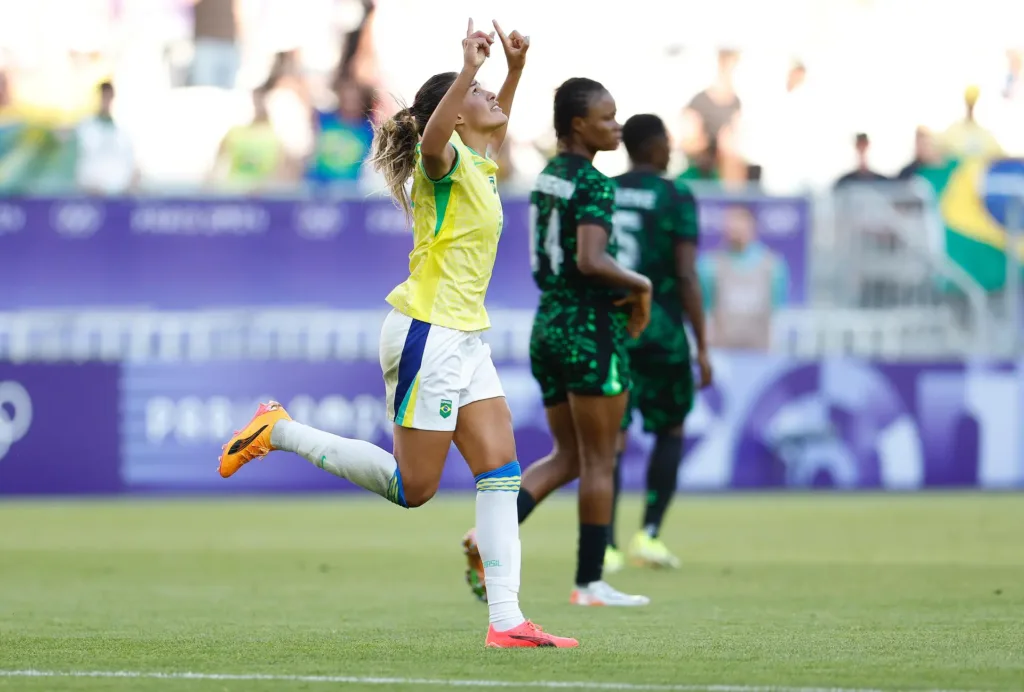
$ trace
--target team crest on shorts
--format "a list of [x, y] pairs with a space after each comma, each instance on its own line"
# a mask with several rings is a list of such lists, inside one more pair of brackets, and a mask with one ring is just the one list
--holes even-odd
[[445, 399], [440, 401], [439, 413], [442, 418], [447, 419], [451, 415], [452, 411], [452, 404], [451, 400]]

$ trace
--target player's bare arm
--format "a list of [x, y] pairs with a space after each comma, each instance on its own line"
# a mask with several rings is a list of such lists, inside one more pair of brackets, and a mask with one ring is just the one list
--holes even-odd
[[458, 76], [429, 119], [423, 132], [420, 145], [423, 165], [429, 177], [437, 179], [442, 178], [450, 172], [455, 163], [456, 151], [449, 141], [458, 122], [460, 108], [466, 95], [473, 86], [478, 71], [490, 54], [490, 47], [493, 42], [493, 34], [489, 35], [481, 31], [474, 31], [473, 19], [469, 19], [466, 36], [462, 42], [464, 64]]
[[630, 333], [636, 338], [646, 327], [650, 318], [650, 311], [652, 284], [648, 278], [621, 265], [607, 253], [608, 232], [604, 227], [593, 224], [581, 224], [577, 229], [577, 264], [581, 273], [595, 278], [609, 285], [628, 290], [630, 295], [616, 304], [632, 304], [633, 312], [630, 321]]
[[[507, 35], [495, 19], [492, 23], [505, 52], [508, 69], [507, 76], [498, 94], [498, 104], [507, 117], [510, 117], [515, 94], [526, 63], [526, 54], [530, 45], [530, 37], [522, 35], [517, 29]], [[507, 124], [496, 132], [490, 144], [489, 152], [496, 154], [500, 149], [505, 139], [507, 132]]]
[[675, 255], [677, 274], [679, 278], [680, 296], [684, 312], [692, 327], [697, 347], [697, 359], [700, 372], [700, 387], [704, 388], [712, 384], [712, 371], [707, 347], [703, 298], [696, 266], [697, 243], [689, 240], [683, 240], [676, 244]]

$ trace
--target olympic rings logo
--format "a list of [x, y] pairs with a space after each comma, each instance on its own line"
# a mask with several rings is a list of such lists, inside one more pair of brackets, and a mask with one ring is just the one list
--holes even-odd
[[2, 381], [0, 385], [0, 461], [4, 458], [14, 443], [23, 438], [31, 427], [33, 414], [32, 402], [28, 392], [20, 383], [12, 381]]

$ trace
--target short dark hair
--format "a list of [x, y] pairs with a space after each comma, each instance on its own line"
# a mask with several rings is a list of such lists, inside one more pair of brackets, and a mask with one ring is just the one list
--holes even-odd
[[98, 85], [98, 89], [99, 93], [104, 94], [108, 93], [113, 95], [115, 91], [112, 81], [106, 80]]
[[561, 140], [570, 137], [572, 133], [572, 120], [577, 117], [586, 117], [592, 100], [595, 95], [607, 91], [601, 83], [591, 79], [578, 77], [566, 80], [556, 90], [554, 100], [554, 126], [556, 137]]
[[647, 145], [654, 140], [667, 137], [667, 130], [661, 118], [653, 114], [640, 114], [630, 117], [623, 126], [622, 139], [630, 158], [635, 159], [642, 156]]

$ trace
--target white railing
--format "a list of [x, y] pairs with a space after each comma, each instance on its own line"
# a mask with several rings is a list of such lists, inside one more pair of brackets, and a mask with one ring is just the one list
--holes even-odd
[[[99, 310], [29, 311], [0, 313], [0, 362], [188, 362], [269, 360], [377, 362], [379, 332], [386, 311], [334, 310], [299, 308], [256, 308], [181, 312], [111, 309]], [[775, 316], [772, 352], [806, 358], [849, 356], [895, 360], [965, 356], [976, 352], [956, 324], [956, 316], [944, 306], [929, 308], [905, 308], [886, 311], [830, 308], [785, 309]], [[496, 360], [528, 362], [533, 310], [491, 310], [492, 328], [484, 335]]]
[[922, 180], [855, 185], [817, 198], [811, 262], [814, 303], [822, 308], [833, 308], [850, 317], [861, 334], [888, 332], [879, 337], [887, 344], [902, 343], [906, 352], [927, 355], [1005, 354], [1004, 341], [994, 338], [1002, 325], [992, 313], [984, 289], [944, 253], [944, 226], [932, 190]]
[[[116, 309], [73, 311], [69, 310], [0, 312], [0, 361], [72, 361], [148, 361], [305, 360], [376, 361], [380, 329], [386, 310], [328, 310], [295, 308], [279, 309], [245, 309], [178, 312]], [[523, 360], [527, 358], [532, 311], [491, 311], [493, 327], [486, 336], [497, 359]]]

